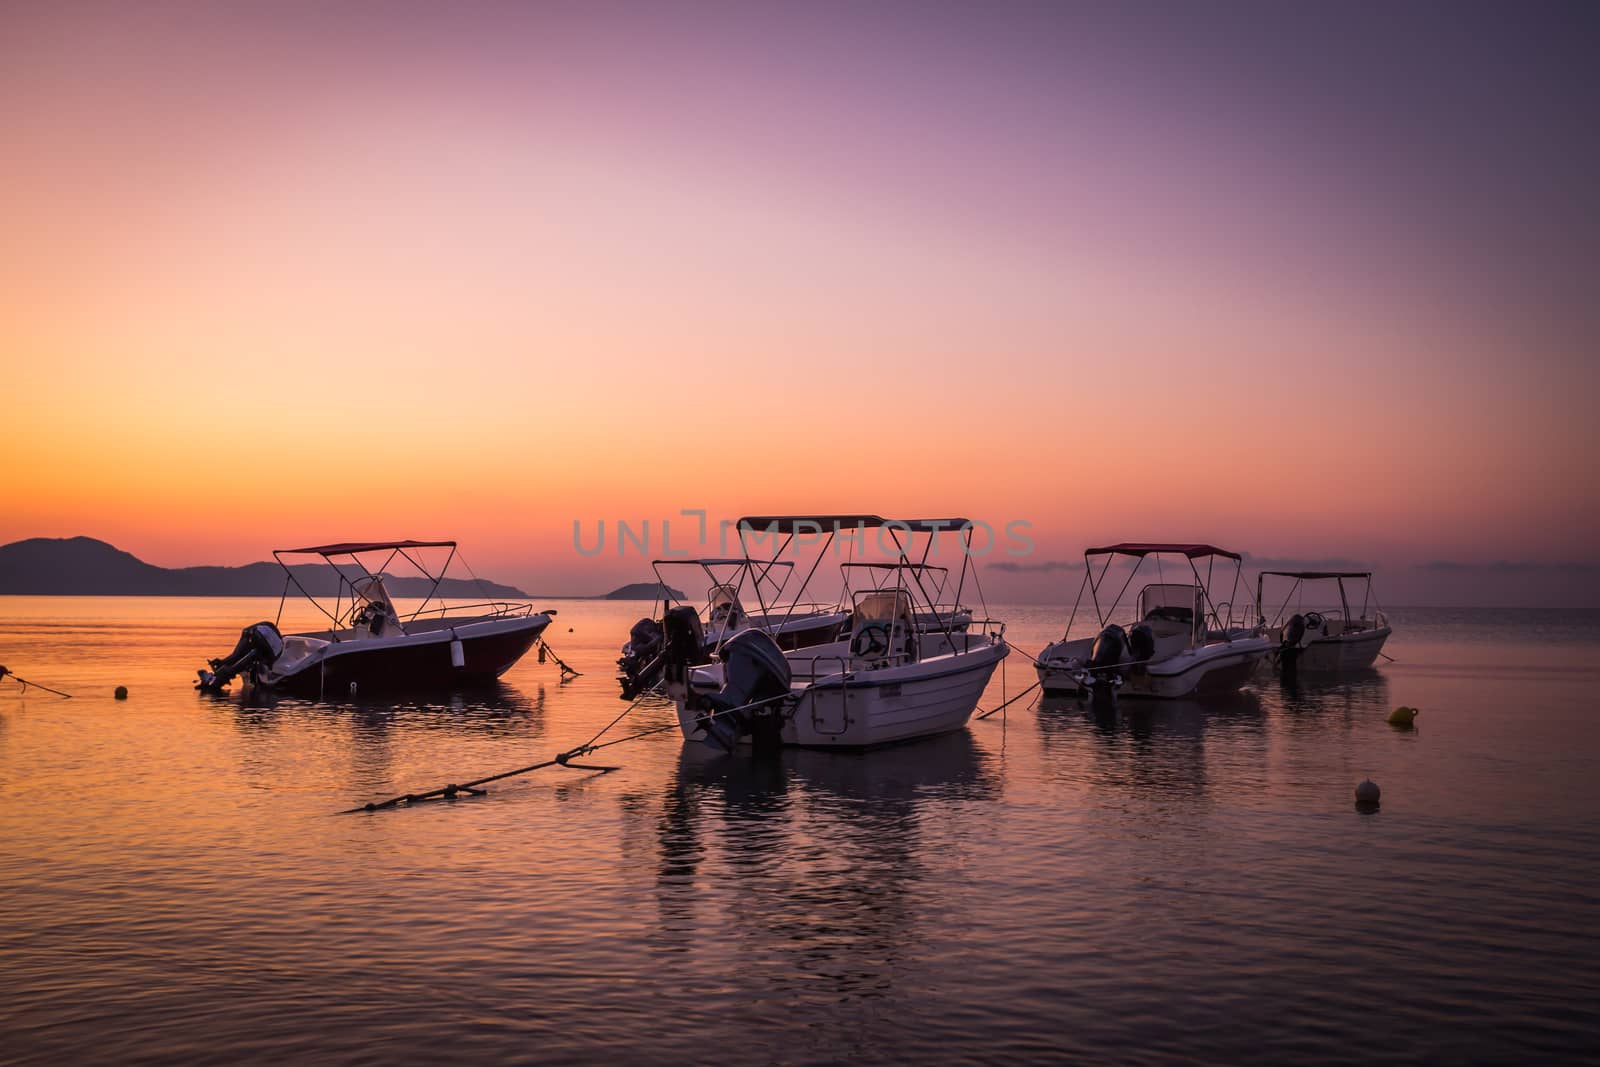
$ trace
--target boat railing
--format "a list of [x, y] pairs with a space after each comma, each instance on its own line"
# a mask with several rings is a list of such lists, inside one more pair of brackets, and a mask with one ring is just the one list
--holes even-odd
[[1356, 633], [1388, 627], [1387, 615], [1380, 609], [1375, 609], [1370, 618], [1363, 614], [1347, 617], [1341, 609], [1329, 609], [1321, 613], [1331, 624], [1336, 622], [1338, 627], [1330, 627], [1331, 633]]
[[974, 635], [982, 638], [988, 643], [995, 643], [1004, 639], [1006, 626], [1005, 621], [986, 617], [981, 619], [974, 617], [968, 623], [964, 632], [970, 636]]
[[937, 655], [958, 655], [1003, 642], [1006, 625], [1004, 621], [985, 617], [972, 619], [963, 627], [946, 632], [942, 627], [923, 631], [923, 639], [947, 638], [948, 651], [933, 653]]
[[[1293, 613], [1303, 615], [1318, 615], [1324, 620], [1325, 632], [1334, 636], [1349, 633], [1359, 633], [1389, 627], [1388, 615], [1381, 609], [1374, 608], [1370, 617], [1364, 613], [1347, 615], [1339, 606], [1305, 608]], [[1281, 620], [1262, 630], [1281, 631], [1287, 621]]]
[[[806, 661], [810, 664], [809, 670], [802, 671], [792, 668], [792, 680], [808, 684], [813, 684], [822, 679], [838, 676], [847, 683], [853, 670], [853, 657], [844, 655], [830, 655], [826, 656], [806, 657]], [[838, 669], [824, 671], [818, 665], [823, 663], [833, 663], [838, 665]]]
[[916, 610], [918, 615], [936, 616], [945, 618], [949, 618], [963, 614], [971, 615], [972, 609], [962, 604], [951, 602], [942, 602], [924, 607], [920, 607]]
[[443, 618], [470, 613], [477, 618], [498, 618], [525, 617], [533, 614], [533, 605], [529, 603], [519, 603], [497, 600], [490, 600], [463, 604], [441, 604], [420, 609], [406, 616], [405, 621], [421, 619]]
[[763, 619], [762, 625], [774, 625], [786, 621], [794, 621], [839, 613], [841, 609], [836, 604], [823, 602], [798, 602], [791, 605], [773, 605], [764, 614], [760, 611], [748, 614], [751, 619]]

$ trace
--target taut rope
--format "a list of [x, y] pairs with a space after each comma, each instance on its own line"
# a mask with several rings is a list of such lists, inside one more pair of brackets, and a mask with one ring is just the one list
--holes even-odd
[[40, 689], [66, 699], [72, 699], [71, 694], [66, 693], [38, 683], [31, 682], [12, 672], [4, 666], [0, 664], [0, 682], [8, 676], [16, 680], [23, 688], [24, 692], [30, 687]]
[[[535, 764], [459, 784], [454, 783], [420, 793], [403, 794], [380, 802], [372, 802], [336, 813], [345, 814], [377, 811], [401, 805], [443, 799], [453, 799], [463, 794], [471, 796], [483, 795], [482, 785], [557, 765], [579, 769], [609, 772], [619, 767], [572, 763], [573, 759], [595, 751], [677, 728], [677, 722], [650, 728], [603, 743], [594, 743], [639, 704], [637, 700], [588, 743], [580, 745]], [[789, 698], [788, 693], [703, 716], [710, 718], [742, 711]]]

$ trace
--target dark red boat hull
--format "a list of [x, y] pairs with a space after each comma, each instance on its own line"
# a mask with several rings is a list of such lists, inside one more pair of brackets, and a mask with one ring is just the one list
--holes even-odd
[[448, 634], [440, 634], [441, 639], [423, 644], [367, 647], [331, 656], [275, 683], [272, 690], [315, 699], [344, 699], [419, 691], [437, 691], [487, 683], [499, 677], [529, 651], [547, 623], [505, 633], [461, 637], [464, 666], [453, 666]]

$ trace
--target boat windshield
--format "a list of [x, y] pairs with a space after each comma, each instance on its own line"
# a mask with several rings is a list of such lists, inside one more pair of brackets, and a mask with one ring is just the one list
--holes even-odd
[[365, 575], [354, 579], [350, 583], [353, 600], [349, 615], [349, 624], [353, 629], [366, 630], [375, 636], [405, 632], [381, 575]]
[[905, 590], [879, 590], [861, 594], [856, 600], [852, 630], [858, 630], [867, 624], [891, 624], [909, 629], [912, 616], [911, 599]]
[[714, 627], [736, 628], [743, 625], [747, 616], [739, 599], [735, 585], [731, 583], [718, 583], [709, 590], [708, 601], [707, 622]]
[[1156, 583], [1145, 586], [1139, 596], [1139, 621], [1164, 620], [1191, 626], [1197, 616], [1203, 614], [1202, 593], [1199, 587], [1189, 584]]
[[[1195, 647], [1219, 635], [1222, 640], [1249, 621], [1247, 615], [1236, 616], [1234, 605], [1239, 596], [1242, 573], [1242, 556], [1207, 544], [1126, 542], [1113, 546], [1085, 549], [1085, 573], [1065, 633], [1071, 634], [1081, 608], [1091, 606], [1099, 626], [1109, 624], [1132, 588], [1138, 588], [1136, 622], [1159, 622], [1188, 628]], [[1172, 555], [1182, 557], [1179, 577], [1189, 577], [1192, 581], [1168, 582], [1164, 578], [1163, 557], [1169, 569]], [[1227, 600], [1216, 595], [1226, 578], [1230, 563], [1232, 572]], [[1139, 586], [1133, 584], [1142, 574], [1156, 577], [1156, 582]], [[1223, 576], [1214, 575], [1215, 560], [1223, 560]]]

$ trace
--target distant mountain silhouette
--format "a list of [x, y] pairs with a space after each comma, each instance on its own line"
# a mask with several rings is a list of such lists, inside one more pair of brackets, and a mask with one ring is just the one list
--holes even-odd
[[660, 599], [665, 595], [677, 600], [684, 600], [684, 593], [663, 583], [644, 582], [628, 584], [602, 596], [598, 599], [613, 600], [653, 600]]
[[[0, 595], [279, 596], [285, 588], [284, 570], [275, 563], [259, 562], [237, 567], [204, 566], [169, 569], [151, 565], [102, 541], [82, 536], [63, 539], [35, 538], [0, 546]], [[456, 598], [470, 597], [527, 598], [528, 594], [514, 587], [492, 582], [447, 577], [439, 586], [440, 595]], [[304, 564], [291, 567], [298, 582], [313, 596], [333, 596], [340, 587], [336, 571], [326, 564]], [[428, 593], [432, 581], [423, 578], [385, 575], [385, 584], [393, 596], [420, 597]]]

